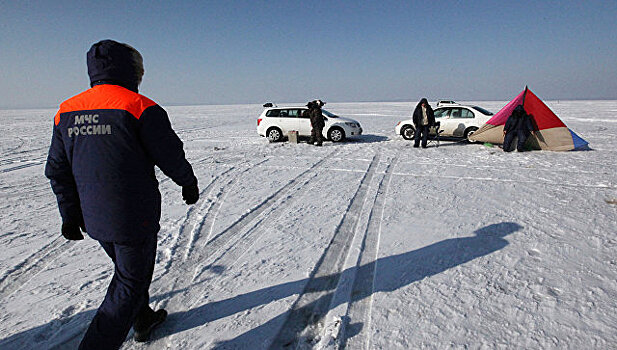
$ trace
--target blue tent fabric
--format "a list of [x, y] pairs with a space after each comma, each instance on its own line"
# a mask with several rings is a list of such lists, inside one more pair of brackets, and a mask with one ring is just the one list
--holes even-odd
[[584, 148], [588, 146], [588, 142], [583, 139], [574, 132], [572, 130], [568, 129], [570, 132], [572, 136], [574, 146], [574, 150], [580, 149]]

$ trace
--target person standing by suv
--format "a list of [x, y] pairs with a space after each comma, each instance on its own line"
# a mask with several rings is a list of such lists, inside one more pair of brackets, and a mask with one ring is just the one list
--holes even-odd
[[146, 341], [154, 327], [163, 322], [167, 314], [165, 310], [154, 311], [149, 306], [149, 289], [154, 268], [161, 209], [161, 197], [154, 169], [156, 165], [182, 189], [182, 196], [187, 204], [195, 204], [199, 197], [197, 180], [183, 150], [183, 144], [172, 128], [165, 110], [153, 101], [137, 93], [144, 72], [142, 55], [129, 45], [110, 40], [103, 40], [93, 45], [86, 55], [91, 88], [63, 102], [54, 119], [54, 128], [45, 171], [57, 200], [62, 220], [61, 234], [68, 240], [80, 240], [84, 238], [80, 230], [99, 242], [114, 264], [115, 271], [103, 302], [98, 309], [78, 349], [119, 349], [132, 326], [135, 331], [135, 341]]
[[316, 146], [322, 146], [323, 138], [323, 128], [325, 127], [325, 123], [321, 108], [325, 103], [320, 100], [315, 100], [307, 104], [307, 107], [309, 107], [309, 114], [312, 128], [311, 132], [311, 136], [309, 140], [309, 144], [315, 143]]
[[415, 108], [413, 115], [413, 121], [415, 128], [414, 141], [414, 145], [413, 147], [417, 148], [420, 144], [420, 139], [422, 136], [422, 148], [426, 148], [428, 139], [429, 128], [435, 124], [434, 112], [426, 98], [422, 98]]

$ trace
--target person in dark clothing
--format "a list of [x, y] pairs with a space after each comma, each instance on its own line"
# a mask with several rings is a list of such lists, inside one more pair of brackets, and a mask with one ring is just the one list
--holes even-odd
[[435, 124], [434, 112], [426, 98], [422, 98], [415, 108], [412, 119], [414, 124], [415, 129], [414, 140], [414, 147], [419, 147], [420, 143], [420, 139], [422, 139], [422, 148], [426, 148], [428, 139], [429, 128]]
[[163, 309], [155, 311], [150, 308], [148, 291], [154, 268], [161, 211], [161, 197], [154, 169], [155, 165], [182, 188], [183, 199], [188, 204], [195, 204], [199, 197], [197, 180], [183, 150], [183, 144], [172, 128], [166, 110], [137, 91], [144, 72], [142, 56], [131, 46], [111, 40], [103, 40], [93, 45], [86, 55], [91, 88], [63, 102], [54, 119], [53, 133], [45, 170], [55, 194], [62, 219], [61, 233], [68, 240], [80, 240], [84, 238], [80, 230], [99, 242], [114, 264], [115, 271], [105, 297], [80, 344], [79, 349], [119, 349], [132, 326], [136, 341], [146, 341], [154, 327], [163, 322], [167, 314]]
[[510, 152], [514, 150], [513, 140], [518, 137], [517, 146], [517, 150], [520, 152], [525, 151], [525, 144], [530, 134], [535, 130], [531, 115], [528, 115], [522, 105], [518, 105], [508, 118], [504, 126], [504, 137], [503, 150], [506, 152]]
[[309, 140], [309, 144], [313, 144], [313, 143], [317, 146], [322, 146], [323, 138], [323, 128], [325, 127], [325, 123], [321, 108], [325, 104], [320, 100], [317, 100], [310, 102], [306, 105], [309, 107], [310, 115], [309, 113], [312, 128], [311, 132], [311, 136]]

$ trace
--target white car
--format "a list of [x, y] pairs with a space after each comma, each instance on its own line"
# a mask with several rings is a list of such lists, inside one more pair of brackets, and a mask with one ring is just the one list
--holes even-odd
[[[280, 141], [288, 135], [289, 131], [297, 131], [299, 136], [310, 136], [312, 128], [308, 114], [308, 108], [305, 106], [275, 106], [270, 103], [267, 103], [264, 110], [258, 118], [257, 123], [257, 131], [260, 136], [266, 137], [272, 142]], [[362, 135], [362, 129], [360, 123], [356, 120], [340, 117], [323, 109], [321, 110], [325, 120], [325, 126], [323, 130], [323, 138], [335, 142], [343, 142], [346, 138]]]
[[[469, 141], [469, 137], [492, 117], [493, 113], [481, 107], [469, 105], [462, 105], [452, 101], [440, 101], [434, 111], [435, 121], [440, 123], [441, 136], [454, 137], [460, 137]], [[415, 129], [413, 123], [412, 118], [407, 120], [399, 121], [395, 128], [395, 132], [404, 138], [410, 140], [414, 138]]]

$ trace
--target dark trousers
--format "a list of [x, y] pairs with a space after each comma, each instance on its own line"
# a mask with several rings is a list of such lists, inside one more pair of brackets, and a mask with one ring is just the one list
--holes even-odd
[[414, 135], [414, 147], [418, 147], [420, 143], [420, 138], [422, 138], [422, 147], [425, 148], [427, 147], [427, 143], [429, 130], [429, 125], [424, 125], [426, 126], [417, 126]]
[[322, 144], [323, 140], [322, 131], [323, 133], [323, 127], [318, 126], [312, 128], [311, 133], [310, 141], [308, 142], [314, 142], [317, 144]]
[[513, 130], [508, 132], [507, 132], [504, 138], [503, 149], [506, 152], [510, 152], [514, 150], [513, 142], [517, 137], [517, 151], [521, 152], [525, 151], [525, 144], [529, 134], [522, 130]]
[[127, 245], [105, 242], [99, 242], [114, 264], [115, 270], [104, 300], [97, 311], [78, 349], [118, 349], [124, 341], [138, 314], [148, 308], [149, 298], [149, 287], [152, 279], [156, 253], [157, 237], [155, 233], [139, 245]]

